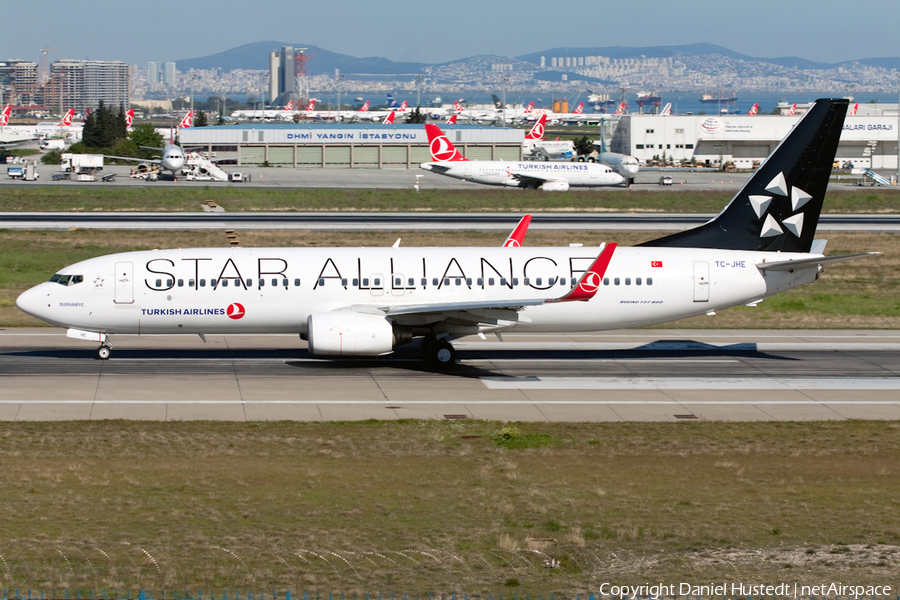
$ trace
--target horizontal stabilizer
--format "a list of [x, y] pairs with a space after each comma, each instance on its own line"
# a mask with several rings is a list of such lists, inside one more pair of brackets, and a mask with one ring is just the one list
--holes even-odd
[[817, 257], [783, 261], [759, 263], [756, 265], [760, 270], [781, 271], [788, 271], [815, 266], [821, 266], [861, 258], [873, 256], [881, 254], [880, 252], [868, 252], [854, 254]]

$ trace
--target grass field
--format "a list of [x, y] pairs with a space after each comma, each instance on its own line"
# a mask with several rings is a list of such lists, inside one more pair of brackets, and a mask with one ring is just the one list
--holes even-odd
[[[734, 194], [724, 191], [632, 190], [598, 190], [546, 193], [541, 191], [509, 190], [486, 188], [474, 190], [427, 190], [417, 194], [411, 190], [314, 189], [295, 189], [209, 186], [205, 187], [45, 186], [1, 186], [0, 191], [0, 211], [198, 211], [207, 199], [214, 200], [229, 211], [413, 211], [458, 212], [489, 211], [518, 212], [578, 210], [689, 212], [717, 213]], [[900, 208], [900, 191], [884, 189], [829, 192], [825, 202], [825, 212], [852, 213], [897, 212]]]
[[[667, 324], [671, 327], [715, 328], [900, 328], [900, 236], [893, 234], [842, 233], [829, 235], [828, 252], [836, 254], [881, 250], [885, 255], [827, 268], [821, 280], [774, 297], [755, 307], [739, 307], [720, 312], [713, 317], [697, 317]], [[0, 326], [37, 326], [43, 323], [22, 313], [15, 307], [15, 297], [29, 287], [47, 279], [61, 267], [92, 257], [115, 252], [159, 248], [227, 246], [227, 240], [221, 232], [169, 232], [127, 231], [103, 232], [80, 230], [68, 232], [24, 232], [0, 231]], [[504, 233], [458, 232], [367, 232], [363, 233], [247, 231], [239, 233], [244, 246], [389, 246], [400, 236], [404, 246], [431, 245], [499, 245], [505, 237]], [[616, 241], [626, 246], [660, 236], [653, 232], [608, 232], [532, 231], [525, 239], [528, 246], [565, 245], [573, 241], [595, 246], [604, 241]]]
[[[410, 592], [573, 592], [596, 588], [604, 580], [618, 583], [739, 581], [759, 583], [835, 581], [897, 585], [900, 568], [900, 527], [896, 516], [900, 499], [900, 424], [879, 422], [812, 423], [544, 424], [505, 426], [490, 422], [428, 421], [341, 423], [153, 423], [105, 422], [0, 424], [0, 555], [4, 588], [64, 588], [236, 589]], [[559, 568], [546, 568], [544, 559], [559, 560]]]

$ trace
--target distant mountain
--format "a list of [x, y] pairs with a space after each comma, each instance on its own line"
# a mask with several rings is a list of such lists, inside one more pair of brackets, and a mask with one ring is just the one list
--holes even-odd
[[374, 74], [397, 75], [419, 73], [429, 65], [422, 63], [394, 62], [380, 57], [359, 58], [329, 51], [310, 44], [280, 42], [276, 41], [263, 41], [243, 45], [223, 52], [202, 57], [177, 61], [178, 70], [197, 69], [213, 69], [220, 68], [227, 72], [238, 69], [251, 70], [266, 70], [269, 66], [268, 61], [269, 53], [273, 50], [280, 51], [283, 46], [291, 46], [295, 48], [307, 48], [306, 54], [312, 55], [308, 63], [310, 75], [333, 74], [335, 69], [340, 69], [342, 74]]

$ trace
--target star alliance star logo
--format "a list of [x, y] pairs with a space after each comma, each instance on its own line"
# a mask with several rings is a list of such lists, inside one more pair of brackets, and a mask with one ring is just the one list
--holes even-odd
[[[777, 236], [783, 234], [785, 228], [798, 238], [801, 236], [804, 217], [803, 213], [799, 213], [785, 219], [779, 224], [778, 220], [770, 214], [767, 214], [760, 233], [761, 238]], [[792, 186], [789, 194], [783, 173], [779, 173], [766, 187], [765, 191], [787, 198], [790, 194], [792, 210], [797, 211], [812, 199], [811, 195], [800, 189]], [[765, 214], [772, 201], [773, 196], [755, 195], [750, 195], [749, 200], [752, 208], [759, 219]]]
[[95, 288], [102, 288], [104, 283], [104, 279], [100, 277], [98, 277], [93, 281]]

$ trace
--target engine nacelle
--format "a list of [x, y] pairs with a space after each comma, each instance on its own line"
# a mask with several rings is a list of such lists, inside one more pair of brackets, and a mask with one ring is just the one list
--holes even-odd
[[312, 354], [330, 356], [375, 356], [392, 352], [394, 339], [391, 323], [383, 315], [360, 313], [351, 309], [310, 315], [307, 322], [309, 350]]
[[544, 191], [569, 191], [569, 186], [568, 182], [564, 181], [553, 180], [551, 181], [547, 181], [540, 185], [540, 189]]

